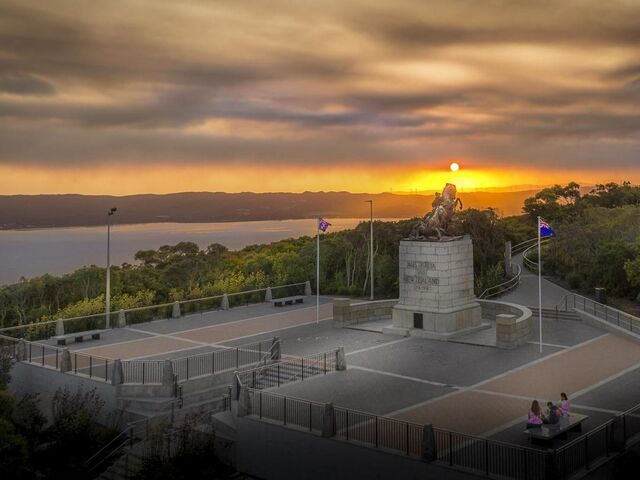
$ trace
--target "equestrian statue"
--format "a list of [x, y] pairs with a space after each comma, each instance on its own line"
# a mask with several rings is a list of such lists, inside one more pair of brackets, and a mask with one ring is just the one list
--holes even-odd
[[415, 224], [408, 239], [413, 240], [425, 240], [437, 236], [437, 240], [442, 240], [447, 234], [449, 226], [458, 206], [462, 209], [462, 203], [460, 199], [456, 197], [457, 190], [454, 184], [447, 183], [443, 189], [442, 194], [436, 193], [432, 206], [432, 211], [426, 214], [421, 221]]

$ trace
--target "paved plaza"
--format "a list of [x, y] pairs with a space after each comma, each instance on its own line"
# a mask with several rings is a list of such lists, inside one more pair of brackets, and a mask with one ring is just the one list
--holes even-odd
[[[418, 423], [429, 423], [445, 429], [493, 438], [518, 444], [526, 444], [527, 440], [523, 433], [526, 415], [532, 399], [558, 401], [562, 390], [570, 396], [573, 411], [590, 416], [583, 428], [587, 431], [640, 402], [640, 345], [574, 320], [543, 319], [543, 349], [534, 341], [512, 350], [462, 343], [386, 335], [366, 323], [350, 328], [337, 328], [332, 322], [332, 298], [322, 297], [320, 309], [320, 321], [316, 322], [315, 298], [303, 304], [276, 308], [267, 303], [140, 324], [106, 332], [100, 340], [70, 345], [71, 350], [111, 359], [159, 359], [183, 357], [268, 339], [279, 336], [283, 355], [302, 356], [344, 347], [348, 370], [314, 377], [275, 389], [279, 394], [317, 401]], [[533, 339], [538, 339], [538, 326], [536, 321]]]

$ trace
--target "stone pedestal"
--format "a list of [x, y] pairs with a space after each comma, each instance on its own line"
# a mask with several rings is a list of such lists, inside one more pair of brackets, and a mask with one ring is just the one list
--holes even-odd
[[474, 295], [473, 263], [473, 248], [470, 236], [466, 236], [446, 241], [414, 241], [404, 240], [400, 242], [399, 253], [399, 303], [392, 309], [393, 327], [389, 329], [389, 333], [399, 333], [444, 340], [461, 332], [470, 331], [481, 326], [481, 308]]

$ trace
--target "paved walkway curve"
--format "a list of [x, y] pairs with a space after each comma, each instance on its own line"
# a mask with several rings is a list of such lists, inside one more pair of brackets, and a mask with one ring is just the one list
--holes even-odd
[[[521, 266], [522, 270], [519, 286], [510, 292], [498, 298], [497, 301], [503, 301], [537, 308], [538, 304], [538, 278], [537, 274], [531, 272], [524, 267], [521, 253], [513, 257], [513, 263]], [[565, 295], [573, 293], [542, 277], [542, 304], [543, 308], [553, 308], [562, 300]]]

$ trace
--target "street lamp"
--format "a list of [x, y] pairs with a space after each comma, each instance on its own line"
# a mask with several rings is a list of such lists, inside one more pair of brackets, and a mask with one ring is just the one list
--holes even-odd
[[107, 259], [106, 282], [106, 315], [105, 328], [110, 328], [110, 240], [111, 218], [118, 209], [114, 207], [109, 209], [107, 213]]
[[373, 200], [368, 200], [364, 202], [370, 204], [370, 300], [374, 300], [374, 281], [373, 260], [374, 251], [373, 246]]

